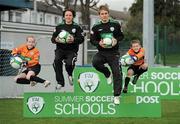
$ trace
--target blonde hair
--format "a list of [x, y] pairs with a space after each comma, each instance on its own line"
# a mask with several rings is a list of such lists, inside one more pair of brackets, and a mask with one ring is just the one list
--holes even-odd
[[140, 46], [141, 44], [140, 40], [136, 39], [135, 39], [131, 41], [131, 47], [132, 45], [133, 44], [138, 43]]
[[31, 35], [26, 37], [26, 41], [28, 41], [29, 38], [35, 39], [34, 40], [36, 43], [36, 40], [34, 36]]
[[109, 9], [107, 5], [101, 5], [99, 8], [98, 13], [99, 15], [101, 10], [102, 11], [103, 10], [108, 12], [109, 14]]

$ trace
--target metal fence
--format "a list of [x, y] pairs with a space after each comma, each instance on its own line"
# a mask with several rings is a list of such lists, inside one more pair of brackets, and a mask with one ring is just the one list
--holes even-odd
[[180, 44], [180, 28], [175, 27], [171, 26], [164, 26], [156, 25], [155, 30], [155, 63], [160, 64], [166, 65], [170, 65], [175, 66], [180, 65], [180, 56], [179, 58], [180, 50], [179, 48]]
[[11, 67], [10, 63], [11, 51], [12, 50], [4, 49], [0, 49], [0, 76], [12, 76], [17, 74], [18, 72], [18, 70]]

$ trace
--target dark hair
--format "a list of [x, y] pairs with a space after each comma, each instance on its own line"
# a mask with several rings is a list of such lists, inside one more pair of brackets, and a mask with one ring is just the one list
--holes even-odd
[[109, 9], [107, 5], [101, 5], [98, 10], [98, 14], [100, 14], [100, 11], [103, 10], [107, 11], [109, 14]]
[[66, 12], [69, 11], [72, 13], [73, 17], [73, 19], [76, 15], [75, 11], [72, 9], [68, 8], [64, 10], [63, 13], [63, 17], [64, 17]]

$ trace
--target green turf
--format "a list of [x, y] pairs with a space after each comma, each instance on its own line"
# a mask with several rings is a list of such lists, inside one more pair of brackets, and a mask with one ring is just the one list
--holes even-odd
[[180, 65], [180, 62], [179, 64], [180, 60], [180, 55], [178, 54], [168, 54], [166, 57], [166, 63], [169, 65]]
[[168, 66], [176, 66], [180, 65], [179, 61], [180, 63], [180, 58], [179, 53], [177, 54], [168, 54], [164, 57], [163, 55], [159, 55], [159, 61], [156, 59], [158, 59], [157, 56], [155, 57], [156, 61], [156, 63], [159, 62], [158, 64], [166, 64]]
[[162, 117], [160, 118], [40, 118], [36, 119], [32, 118], [24, 118], [23, 115], [23, 100], [21, 99], [0, 99], [0, 124], [179, 124], [180, 122], [180, 106], [179, 108], [180, 101], [176, 100], [172, 101], [164, 100], [162, 102]]

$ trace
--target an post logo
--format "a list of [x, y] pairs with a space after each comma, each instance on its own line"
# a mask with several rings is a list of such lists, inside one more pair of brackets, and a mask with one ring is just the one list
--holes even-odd
[[30, 111], [34, 114], [38, 114], [43, 108], [45, 103], [43, 98], [38, 96], [32, 96], [34, 97], [29, 97], [28, 100], [27, 105]]
[[89, 93], [93, 92], [98, 88], [99, 82], [100, 81], [99, 78], [98, 74], [93, 72], [84, 72], [86, 73], [81, 73], [79, 76], [79, 77], [78, 81], [81, 88], [84, 92]]
[[154, 104], [159, 103], [159, 96], [136, 96], [136, 104], [144, 103], [145, 104]]

